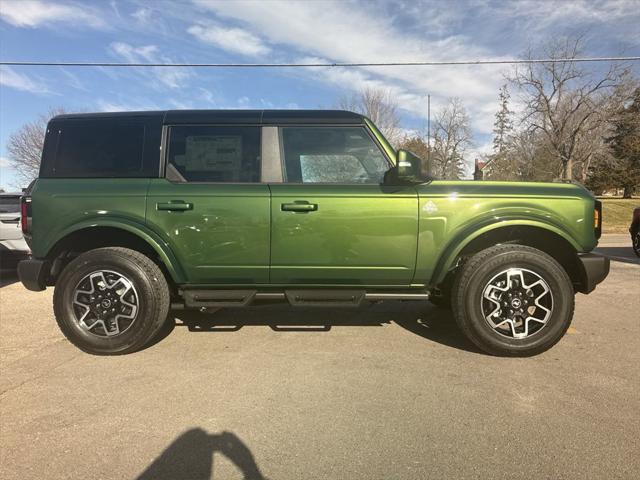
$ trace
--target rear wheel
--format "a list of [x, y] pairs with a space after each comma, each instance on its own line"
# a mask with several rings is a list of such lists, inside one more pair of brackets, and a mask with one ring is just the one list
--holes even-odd
[[80, 255], [65, 268], [57, 281], [54, 294], [54, 310], [57, 322], [63, 333], [74, 345], [88, 353], [104, 355], [125, 354], [141, 349], [158, 332], [166, 320], [169, 308], [169, 291], [167, 283], [160, 269], [151, 259], [136, 251], [124, 248], [109, 247], [92, 250]]
[[574, 290], [570, 279], [561, 265], [547, 254], [534, 248], [518, 245], [499, 245], [482, 251], [473, 256], [463, 265], [454, 282], [452, 305], [456, 321], [467, 337], [482, 350], [495, 355], [514, 356], [528, 356], [540, 353], [548, 349], [560, 340], [570, 325], [574, 309]]

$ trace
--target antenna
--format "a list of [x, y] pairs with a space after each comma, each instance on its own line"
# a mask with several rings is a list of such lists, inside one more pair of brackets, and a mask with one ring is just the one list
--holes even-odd
[[427, 108], [428, 112], [427, 125], [427, 147], [428, 145], [427, 154], [427, 167], [431, 172], [431, 163], [430, 159], [431, 155], [431, 143], [430, 120], [430, 94], [428, 94], [427, 97]]

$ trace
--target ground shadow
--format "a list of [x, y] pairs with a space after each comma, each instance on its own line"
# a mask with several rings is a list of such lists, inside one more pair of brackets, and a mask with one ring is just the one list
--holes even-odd
[[439, 308], [425, 302], [407, 302], [389, 301], [376, 304], [366, 303], [357, 308], [315, 308], [293, 307], [287, 304], [265, 305], [239, 309], [231, 308], [221, 309], [211, 312], [202, 312], [190, 310], [172, 311], [174, 322], [177, 327], [186, 327], [192, 332], [235, 332], [246, 326], [267, 326], [275, 331], [304, 331], [327, 332], [335, 327], [348, 326], [379, 327], [394, 323], [412, 333], [434, 342], [454, 348], [477, 353], [481, 353], [460, 331], [454, 321], [450, 310]]
[[20, 261], [29, 258], [22, 254], [17, 254], [14, 252], [6, 250], [0, 250], [0, 287], [2, 287], [15, 283], [19, 281], [17, 274], [17, 266]]
[[199, 428], [193, 428], [182, 434], [167, 447], [158, 458], [145, 469], [143, 473], [138, 476], [136, 480], [175, 480], [179, 479], [202, 480], [215, 479], [214, 454], [222, 454], [234, 464], [247, 480], [261, 480], [265, 478], [262, 474], [250, 450], [235, 434], [228, 432], [223, 432], [219, 434], [210, 434]]
[[10, 285], [19, 281], [16, 270], [0, 268], [0, 288], [5, 286]]
[[617, 261], [625, 263], [640, 264], [640, 258], [636, 256], [631, 246], [627, 247], [598, 247], [595, 252], [601, 255], [608, 257], [613, 261]]

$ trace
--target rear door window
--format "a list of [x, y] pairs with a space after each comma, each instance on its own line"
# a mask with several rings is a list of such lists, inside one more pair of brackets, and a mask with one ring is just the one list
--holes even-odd
[[261, 153], [261, 129], [257, 126], [171, 126], [169, 137], [168, 164], [167, 172], [173, 171], [172, 177], [189, 182], [242, 183], [260, 183]]

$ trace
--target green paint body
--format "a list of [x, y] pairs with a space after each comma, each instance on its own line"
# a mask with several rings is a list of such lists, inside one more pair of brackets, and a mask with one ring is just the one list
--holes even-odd
[[[545, 229], [565, 239], [579, 252], [588, 252], [597, 245], [594, 229], [594, 197], [583, 188], [573, 184], [447, 181], [438, 181], [416, 186], [173, 183], [165, 179], [40, 179], [33, 193], [33, 255], [44, 259], [64, 237], [75, 231], [100, 226], [123, 229], [140, 237], [154, 249], [165, 264], [175, 283], [204, 286], [322, 286], [421, 287], [439, 284], [468, 241], [490, 230], [507, 226], [524, 225]], [[178, 201], [190, 203], [193, 208], [183, 211], [157, 210], [157, 204]], [[305, 203], [318, 206], [305, 212], [283, 210], [283, 204]]]

